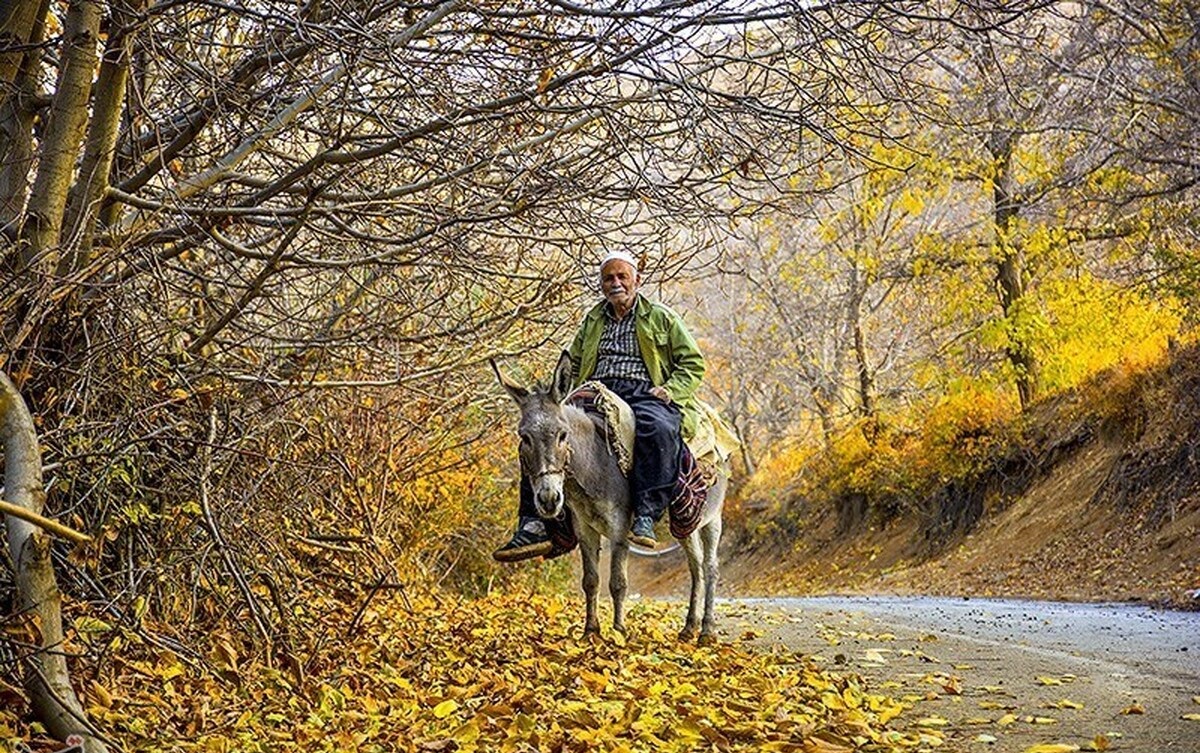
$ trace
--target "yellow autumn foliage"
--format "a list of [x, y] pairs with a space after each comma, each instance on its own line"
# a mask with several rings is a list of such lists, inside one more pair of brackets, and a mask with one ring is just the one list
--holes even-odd
[[[971, 477], [998, 462], [1024, 441], [1025, 426], [1006, 362], [1001, 362], [992, 370], [970, 377], [956, 371], [955, 365], [926, 368], [923, 382], [939, 387], [936, 392], [906, 405], [885, 405], [877, 416], [848, 423], [825, 447], [812, 431], [802, 439], [783, 439], [768, 453], [741, 491], [743, 499], [788, 511], [797, 499], [805, 502], [799, 514], [853, 495], [862, 495], [872, 507], [888, 515], [951, 482]], [[1039, 291], [1038, 333], [1033, 342], [1040, 364], [1041, 397], [1048, 400], [1064, 392], [1093, 389], [1098, 399], [1085, 401], [1093, 410], [1105, 410], [1113, 385], [1105, 385], [1103, 375], [1114, 372], [1137, 375], [1161, 361], [1172, 338], [1184, 340], [1184, 306], [1168, 296], [1153, 297], [1079, 272], [1047, 280]], [[993, 329], [980, 334], [987, 338], [1000, 330]]]
[[973, 473], [1016, 436], [1017, 426], [1011, 419], [1017, 414], [1015, 396], [974, 381], [961, 380], [954, 384], [952, 392], [907, 411], [886, 418], [882, 427], [875, 421], [859, 421], [840, 434], [827, 450], [811, 442], [786, 444], [763, 461], [743, 490], [743, 497], [784, 503], [787, 499], [797, 497], [815, 501], [828, 500], [844, 494], [865, 494], [870, 500], [910, 497], [937, 484]]
[[1168, 339], [1178, 335], [1183, 324], [1184, 305], [1169, 296], [1153, 296], [1082, 273], [1072, 277], [1052, 280], [1043, 285], [1042, 296], [1051, 327], [1041, 345], [1043, 363], [1040, 376], [1042, 387], [1049, 394], [1076, 387], [1095, 374], [1120, 364], [1135, 370], [1141, 370], [1158, 360], [1166, 350]]

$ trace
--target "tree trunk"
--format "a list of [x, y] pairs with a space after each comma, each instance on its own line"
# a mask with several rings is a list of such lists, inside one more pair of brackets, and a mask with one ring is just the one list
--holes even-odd
[[[26, 53], [22, 56], [10, 92], [6, 90], [1, 93], [0, 110], [0, 224], [6, 235], [16, 230], [15, 225], [23, 211], [28, 193], [33, 154], [33, 129], [37, 106], [36, 99], [39, 92], [39, 81], [42, 69], [39, 55]], [[40, 0], [38, 14], [27, 41], [32, 45], [40, 45], [44, 38], [45, 20], [50, 0]]]
[[[17, 592], [16, 614], [31, 616], [39, 633], [41, 650], [24, 659], [25, 686], [35, 715], [55, 738], [64, 741], [71, 735], [82, 736], [87, 753], [105, 752], [108, 748], [91, 731], [80, 703], [70, 683], [66, 657], [62, 651], [63, 634], [60, 596], [51, 560], [49, 535], [31, 522], [9, 515], [4, 518], [10, 555], [15, 568], [14, 580]], [[0, 372], [0, 437], [5, 457], [4, 486], [8, 501], [37, 515], [41, 515], [44, 499], [40, 453], [32, 418], [19, 392], [6, 375]]]
[[46, 134], [39, 155], [39, 165], [22, 229], [18, 269], [25, 270], [60, 242], [63, 215], [75, 165], [88, 117], [88, 103], [97, 56], [96, 48], [99, 31], [100, 7], [98, 0], [71, 0], [64, 27], [64, 42], [63, 61], [48, 119]]
[[864, 418], [871, 418], [877, 413], [873, 391], [873, 379], [867, 359], [866, 353], [865, 340], [860, 322], [855, 321], [854, 326], [854, 347], [858, 377], [860, 412]]
[[860, 415], [865, 419], [862, 428], [863, 435], [869, 444], [874, 445], [878, 437], [880, 428], [874, 391], [874, 380], [867, 359], [865, 340], [860, 322], [856, 318], [853, 327], [855, 355], [858, 379], [859, 399], [859, 407]]
[[[873, 378], [867, 357], [865, 339], [862, 329], [862, 303], [868, 284], [861, 281], [857, 266], [853, 266], [851, 272], [847, 311], [848, 323], [852, 330], [853, 340], [853, 349], [858, 390], [858, 408], [860, 415], [870, 423], [876, 413]], [[868, 441], [873, 441], [873, 431], [867, 435]]]
[[1011, 132], [997, 130], [991, 135], [989, 149], [997, 167], [993, 183], [993, 207], [996, 238], [1001, 254], [997, 267], [996, 281], [1003, 313], [1010, 324], [1009, 336], [1006, 354], [1014, 370], [1019, 399], [1022, 409], [1028, 408], [1036, 396], [1038, 365], [1030, 343], [1026, 341], [1025, 334], [1019, 328], [1022, 307], [1025, 303], [1027, 269], [1022, 249], [1012, 242], [1013, 225], [1020, 209], [1018, 201], [1011, 191], [1011, 158], [1016, 136]]
[[733, 426], [737, 434], [740, 445], [742, 460], [746, 470], [747, 476], [751, 476], [757, 471], [757, 465], [750, 447], [750, 434], [749, 430], [743, 427], [740, 422], [734, 421]]
[[814, 384], [810, 391], [821, 426], [823, 445], [827, 451], [832, 451], [836, 433], [836, 423], [833, 416], [832, 406], [834, 403], [832, 397], [827, 393], [830, 391]]
[[39, 15], [39, 9], [44, 5], [40, 0], [5, 0], [0, 6], [0, 104], [3, 104], [8, 97], [23, 60], [38, 18], [45, 15], [43, 10]]
[[14, 92], [5, 98], [0, 107], [0, 227], [4, 228], [5, 235], [11, 238], [16, 220], [21, 216], [29, 189], [29, 176], [33, 155], [33, 130], [35, 111], [31, 104], [36, 88], [35, 64], [31, 57], [22, 68], [14, 85]]
[[58, 276], [67, 277], [87, 265], [90, 260], [97, 210], [108, 186], [128, 77], [134, 23], [144, 4], [143, 0], [116, 0], [112, 5], [113, 30], [108, 37], [95, 88], [91, 122], [77, 183], [72, 191], [64, 225], [68, 249], [59, 259]]

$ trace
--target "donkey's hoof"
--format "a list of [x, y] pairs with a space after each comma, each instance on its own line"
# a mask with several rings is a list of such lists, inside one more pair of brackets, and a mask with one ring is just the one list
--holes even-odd
[[587, 642], [593, 645], [599, 645], [602, 641], [602, 637], [599, 628], [593, 629], [585, 629], [582, 637], [583, 641]]
[[693, 629], [684, 628], [678, 635], [678, 640], [685, 643], [693, 641], [697, 638], [697, 632]]
[[698, 645], [703, 646], [712, 646], [717, 644], [718, 640], [715, 634], [710, 632], [702, 632], [699, 636], [698, 641]]

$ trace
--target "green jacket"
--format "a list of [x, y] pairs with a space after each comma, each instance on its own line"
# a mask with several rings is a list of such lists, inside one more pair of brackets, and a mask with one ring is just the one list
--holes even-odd
[[[639, 294], [634, 310], [637, 340], [653, 385], [664, 387], [682, 413], [682, 435], [686, 442], [694, 436], [698, 419], [698, 407], [695, 393], [705, 372], [705, 361], [695, 341], [686, 328], [681, 317], [667, 306], [651, 301]], [[606, 301], [601, 301], [586, 314], [569, 349], [573, 367], [574, 385], [579, 386], [595, 372], [600, 338], [604, 327]]]

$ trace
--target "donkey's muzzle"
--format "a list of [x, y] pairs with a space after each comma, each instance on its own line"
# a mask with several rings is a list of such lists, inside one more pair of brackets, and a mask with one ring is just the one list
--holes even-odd
[[560, 490], [550, 489], [543, 489], [538, 491], [535, 497], [535, 507], [539, 515], [543, 518], [553, 519], [558, 517], [562, 511], [563, 499], [563, 495]]

